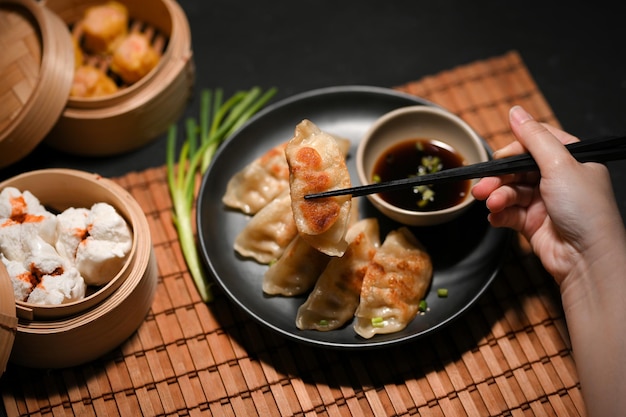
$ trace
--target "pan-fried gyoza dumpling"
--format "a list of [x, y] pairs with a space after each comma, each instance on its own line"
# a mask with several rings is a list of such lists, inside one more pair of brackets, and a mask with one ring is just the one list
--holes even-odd
[[267, 264], [279, 258], [289, 243], [298, 235], [292, 212], [289, 192], [286, 190], [253, 216], [245, 227], [237, 236], [234, 243], [234, 248], [241, 256], [253, 258], [260, 263]]
[[230, 179], [225, 193], [222, 200], [225, 205], [232, 208], [238, 209], [247, 214], [254, 214], [269, 203], [283, 191], [289, 188], [289, 171], [284, 151], [287, 144], [286, 142], [272, 148], [264, 154], [252, 161]]
[[[263, 291], [268, 294], [275, 295], [294, 296], [299, 295], [311, 290], [331, 258], [331, 257], [321, 252], [314, 248], [298, 234], [277, 261], [272, 263], [264, 275], [263, 287]], [[358, 205], [355, 200], [352, 205], [352, 212], [350, 218], [350, 224], [351, 226], [358, 221]]]
[[360, 302], [355, 314], [356, 320], [354, 326], [356, 333], [365, 338], [370, 338], [376, 334], [394, 333], [403, 329], [412, 321], [418, 312], [419, 304], [425, 295], [432, 279], [432, 264], [429, 255], [422, 249], [420, 244], [413, 234], [406, 227], [402, 227], [389, 233], [369, 264], [362, 285]]
[[[262, 155], [251, 162], [229, 180], [222, 202], [228, 207], [239, 210], [246, 214], [255, 214], [283, 191], [289, 187], [289, 169], [285, 155], [286, 141], [272, 148]], [[345, 138], [335, 137], [345, 157], [348, 153], [350, 148], [350, 141]]]
[[347, 232], [346, 239], [349, 243], [343, 257], [333, 257], [317, 281], [314, 288], [305, 302], [298, 309], [296, 320], [296, 326], [300, 329], [311, 329], [326, 331], [337, 329], [353, 318], [358, 305], [361, 291], [362, 282], [368, 266], [380, 244], [379, 231], [379, 226], [376, 218], [366, 218], [355, 223]]
[[292, 241], [278, 260], [270, 265], [263, 278], [263, 291], [268, 294], [275, 295], [294, 296], [302, 294], [308, 291], [312, 288], [329, 261], [330, 257], [314, 248], [298, 235]]
[[349, 223], [351, 208], [351, 195], [305, 200], [304, 196], [308, 194], [342, 188], [351, 187], [351, 182], [344, 155], [334, 137], [322, 131], [310, 121], [305, 119], [296, 126], [294, 137], [289, 141], [285, 150], [290, 176], [289, 180], [293, 214], [299, 234], [315, 248], [331, 256], [342, 256], [347, 246], [345, 236]]

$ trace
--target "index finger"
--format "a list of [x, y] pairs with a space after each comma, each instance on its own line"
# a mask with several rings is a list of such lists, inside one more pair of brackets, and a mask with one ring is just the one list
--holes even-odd
[[[496, 150], [493, 154], [494, 159], [504, 158], [528, 152], [526, 148], [517, 139], [501, 148]], [[574, 136], [547, 123], [540, 123], [563, 144], [567, 144], [579, 141], [579, 139]]]
[[538, 122], [520, 106], [515, 106], [511, 108], [509, 116], [512, 130], [519, 142], [534, 158], [543, 174], [545, 170], [562, 163], [574, 162], [575, 160], [563, 145], [569, 143], [579, 140], [571, 135], [556, 128]]

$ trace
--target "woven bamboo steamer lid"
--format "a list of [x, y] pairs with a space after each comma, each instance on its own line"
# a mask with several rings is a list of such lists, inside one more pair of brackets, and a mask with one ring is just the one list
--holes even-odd
[[33, 150], [54, 125], [59, 117], [67, 100], [73, 78], [73, 51], [66, 46], [72, 40], [64, 22], [47, 9], [41, 7], [33, 0], [0, 0], [0, 47], [3, 51], [0, 55], [0, 95], [2, 102], [0, 109], [0, 168], [9, 165], [21, 159]]
[[[138, 82], [120, 89], [117, 93], [101, 98], [70, 98], [58, 122], [46, 138], [46, 143], [53, 147], [72, 154], [87, 156], [107, 156], [130, 151], [145, 145], [162, 133], [182, 115], [192, 91], [194, 78], [194, 71], [189, 24], [182, 8], [173, 0], [117, 0], [128, 8], [131, 21], [136, 23], [135, 30], [157, 34], [154, 39], [158, 43], [159, 36], [164, 37], [162, 54], [158, 65]], [[68, 26], [77, 27], [88, 7], [104, 3], [104, 0], [89, 0], [78, 2], [71, 0], [45, 0], [44, 5], [60, 17]]]
[[133, 235], [133, 245], [126, 264], [114, 279], [115, 284], [102, 287], [84, 300], [61, 306], [37, 306], [19, 301], [14, 303], [13, 314], [18, 317], [13, 346], [10, 355], [10, 361], [23, 366], [42, 368], [59, 368], [78, 365], [95, 359], [116, 347], [132, 335], [143, 321], [151, 306], [155, 293], [158, 273], [147, 220], [139, 204], [127, 191], [112, 181], [96, 174], [66, 169], [45, 169], [22, 174], [0, 183], [0, 190], [9, 186], [33, 193], [41, 202], [52, 210], [61, 211], [70, 207], [88, 207], [97, 202], [106, 202], [114, 206], [130, 225]]

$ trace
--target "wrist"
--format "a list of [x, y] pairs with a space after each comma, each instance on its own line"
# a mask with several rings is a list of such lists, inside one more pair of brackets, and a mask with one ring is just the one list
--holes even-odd
[[626, 355], [626, 334], [622, 307], [626, 294], [626, 281], [623, 276], [626, 269], [626, 239], [612, 236], [602, 240], [612, 243], [601, 248], [598, 244], [596, 250], [586, 251], [579, 261], [566, 276], [561, 283], [561, 295], [572, 348], [582, 389], [582, 393], [590, 415], [614, 415], [616, 410], [623, 410], [626, 400], [623, 394], [623, 376], [626, 372], [626, 362], [620, 359]]
[[560, 282], [560, 289], [564, 308], [586, 311], [594, 310], [606, 305], [614, 307], [622, 302], [610, 301], [620, 294], [619, 298], [626, 293], [626, 282], [623, 278], [626, 270], [626, 234], [622, 225], [611, 230], [613, 236], [605, 236], [597, 241], [593, 246], [587, 248], [581, 253], [578, 261], [568, 272]]

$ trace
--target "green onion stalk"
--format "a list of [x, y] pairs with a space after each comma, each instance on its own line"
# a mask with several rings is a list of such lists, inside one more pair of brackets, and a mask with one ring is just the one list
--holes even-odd
[[208, 302], [212, 301], [211, 284], [200, 259], [194, 231], [193, 211], [195, 207], [195, 194], [197, 182], [208, 168], [219, 146], [269, 101], [277, 91], [273, 88], [264, 92], [258, 87], [254, 87], [249, 90], [237, 92], [224, 102], [222, 89], [213, 90], [208, 89], [202, 90], [201, 95], [199, 121], [193, 118], [188, 118], [185, 124], [186, 136], [176, 160], [176, 149], [178, 130], [175, 124], [169, 127], [166, 156], [167, 160], [167, 178], [172, 204], [172, 218], [177, 231], [179, 242], [189, 271], [203, 301]]

